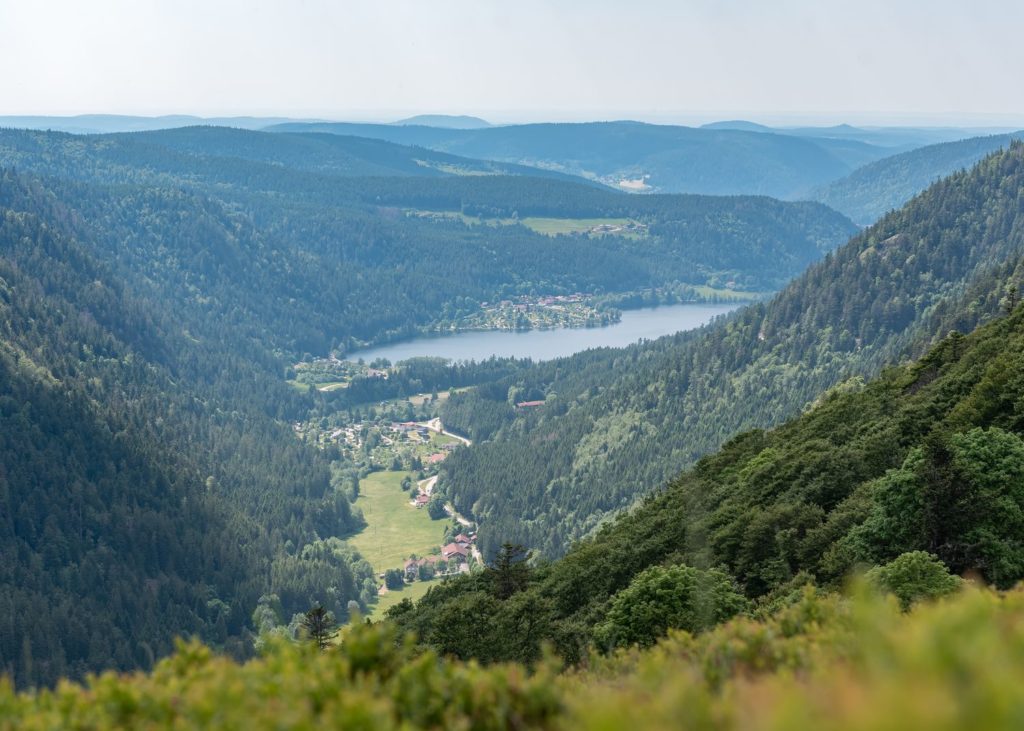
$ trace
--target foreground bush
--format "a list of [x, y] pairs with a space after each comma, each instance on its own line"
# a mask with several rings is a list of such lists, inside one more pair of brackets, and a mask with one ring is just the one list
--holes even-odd
[[154, 729], [336, 729], [378, 731], [403, 728], [469, 728], [473, 729], [546, 728], [561, 708], [556, 689], [545, 671], [529, 675], [520, 667], [479, 668], [474, 664], [440, 662], [430, 653], [415, 656], [409, 643], [399, 643], [390, 627], [362, 625], [349, 630], [342, 647], [319, 653], [312, 645], [297, 646], [283, 642], [270, 647], [264, 657], [240, 665], [195, 642], [180, 644], [175, 655], [160, 662], [150, 674], [116, 675], [112, 673], [90, 679], [84, 687], [64, 682], [53, 691], [15, 695], [6, 681], [0, 687], [0, 730], [149, 728]]
[[699, 636], [678, 632], [651, 648], [592, 658], [585, 669], [557, 676], [544, 666], [531, 674], [516, 665], [485, 668], [418, 654], [385, 626], [355, 627], [341, 648], [318, 654], [307, 647], [274, 646], [265, 657], [241, 665], [214, 655], [199, 644], [184, 644], [150, 674], [93, 677], [85, 686], [63, 684], [55, 690], [15, 695], [9, 684], [0, 685], [0, 729], [442, 729], [661, 729], [666, 728], [838, 730], [871, 729], [1020, 729], [1024, 713], [1024, 593], [1018, 590], [1003, 595], [974, 589], [903, 612], [897, 599], [860, 598], [849, 600], [808, 590], [797, 602], [764, 621], [739, 618]]
[[873, 729], [1007, 729], [1024, 727], [1024, 615], [1024, 592], [1018, 590], [1005, 595], [970, 589], [940, 603], [921, 604], [904, 614], [897, 600], [865, 597], [852, 602], [808, 592], [801, 601], [765, 622], [738, 619], [697, 638], [677, 633], [648, 651], [629, 651], [599, 661], [562, 687], [567, 706], [565, 727], [592, 729], [644, 728], [783, 729], [818, 731]]

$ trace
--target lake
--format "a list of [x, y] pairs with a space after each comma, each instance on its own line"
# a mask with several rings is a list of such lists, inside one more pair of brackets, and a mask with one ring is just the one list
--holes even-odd
[[653, 339], [702, 326], [716, 316], [730, 312], [739, 306], [734, 304], [713, 305], [695, 304], [679, 304], [623, 311], [620, 322], [609, 326], [596, 328], [563, 328], [544, 330], [510, 331], [477, 331], [419, 337], [350, 353], [347, 358], [351, 360], [364, 359], [367, 363], [382, 357], [394, 363], [410, 358], [428, 356], [459, 360], [483, 360], [492, 356], [530, 358], [537, 360], [548, 360], [573, 354], [590, 348], [627, 346], [642, 339]]

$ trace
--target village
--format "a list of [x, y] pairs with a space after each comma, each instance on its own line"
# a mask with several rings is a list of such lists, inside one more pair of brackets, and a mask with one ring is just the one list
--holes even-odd
[[323, 449], [332, 458], [332, 473], [338, 488], [346, 491], [355, 508], [364, 516], [367, 526], [348, 539], [370, 563], [378, 580], [378, 602], [373, 611], [379, 614], [404, 597], [419, 598], [435, 581], [483, 568], [483, 558], [477, 548], [476, 524], [459, 514], [437, 489], [443, 464], [453, 452], [472, 441], [447, 430], [437, 414], [438, 407], [451, 393], [445, 392], [386, 401], [352, 410], [343, 410], [292, 425], [298, 437]]
[[596, 304], [593, 295], [579, 293], [561, 295], [533, 296], [525, 295], [493, 302], [481, 302], [480, 311], [458, 321], [451, 329], [456, 330], [509, 330], [542, 329], [561, 327], [596, 327], [614, 324], [622, 318], [619, 310]]

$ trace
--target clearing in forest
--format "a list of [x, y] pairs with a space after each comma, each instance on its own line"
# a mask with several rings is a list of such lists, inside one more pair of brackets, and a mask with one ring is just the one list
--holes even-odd
[[428, 555], [431, 548], [440, 546], [443, 539], [446, 520], [432, 521], [424, 508], [418, 509], [410, 505], [411, 493], [401, 490], [402, 479], [413, 474], [402, 471], [383, 471], [371, 473], [360, 480], [360, 494], [355, 503], [362, 511], [368, 527], [348, 538], [349, 542], [368, 560], [377, 574], [391, 568], [403, 568], [404, 560], [411, 554]]

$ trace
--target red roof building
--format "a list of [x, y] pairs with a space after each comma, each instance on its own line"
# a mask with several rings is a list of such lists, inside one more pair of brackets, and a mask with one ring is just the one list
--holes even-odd
[[460, 561], [465, 561], [468, 557], [469, 553], [467, 549], [454, 543], [452, 543], [445, 546], [441, 549], [441, 554], [444, 559], [448, 560], [455, 558]]

